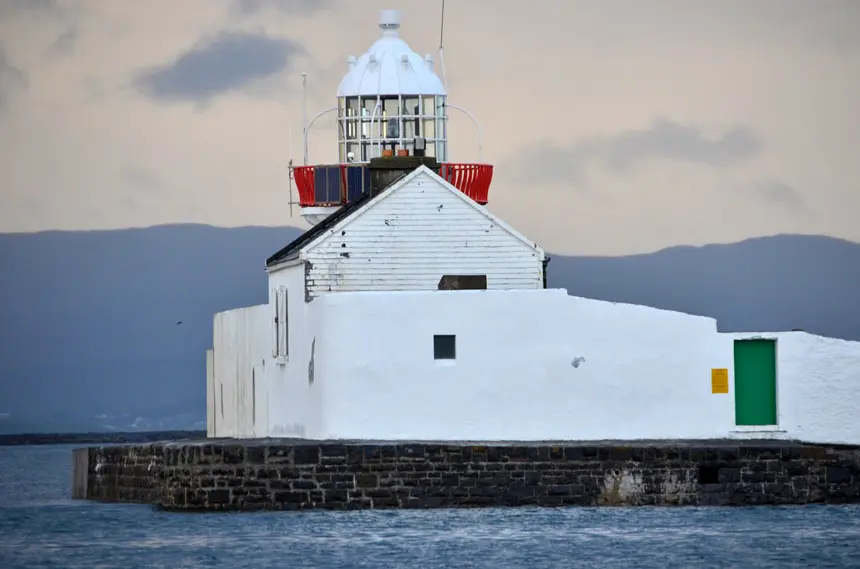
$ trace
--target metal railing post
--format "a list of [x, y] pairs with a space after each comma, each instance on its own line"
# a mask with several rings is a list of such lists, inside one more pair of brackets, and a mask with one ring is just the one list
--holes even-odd
[[450, 107], [463, 113], [467, 116], [473, 121], [477, 128], [478, 138], [478, 142], [479, 162], [483, 164], [483, 138], [482, 129], [480, 123], [472, 113], [465, 109], [456, 105], [454, 105], [446, 101], [445, 104], [446, 107]]

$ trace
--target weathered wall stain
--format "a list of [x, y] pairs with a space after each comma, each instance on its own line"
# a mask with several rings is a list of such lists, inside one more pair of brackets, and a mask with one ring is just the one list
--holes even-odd
[[309, 384], [313, 384], [314, 380], [315, 356], [315, 344], [316, 340], [315, 335], [312, 340], [311, 347], [310, 356], [308, 366], [308, 380]]
[[642, 477], [641, 472], [625, 469], [621, 470], [616, 469], [606, 472], [603, 482], [603, 491], [599, 499], [600, 505], [620, 505], [629, 504], [636, 501], [644, 492], [642, 485]]

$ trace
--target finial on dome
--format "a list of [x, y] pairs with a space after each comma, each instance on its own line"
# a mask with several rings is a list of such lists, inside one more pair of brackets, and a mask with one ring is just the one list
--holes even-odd
[[397, 10], [391, 10], [389, 9], [380, 11], [379, 26], [383, 31], [396, 34], [396, 30], [400, 27], [400, 12]]

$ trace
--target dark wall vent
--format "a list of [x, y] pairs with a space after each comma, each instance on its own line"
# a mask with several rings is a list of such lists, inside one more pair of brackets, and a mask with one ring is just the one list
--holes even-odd
[[440, 280], [438, 284], [438, 290], [487, 290], [487, 279], [486, 275], [444, 275]]

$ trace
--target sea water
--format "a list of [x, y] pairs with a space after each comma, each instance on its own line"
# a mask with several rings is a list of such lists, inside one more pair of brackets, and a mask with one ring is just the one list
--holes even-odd
[[171, 514], [141, 505], [113, 505], [70, 500], [72, 446], [35, 446], [31, 447], [0, 447], [0, 569], [35, 568], [177, 568], [404, 567], [412, 569], [460, 567], [592, 568], [615, 567], [669, 568], [860, 567], [860, 506], [830, 506], [735, 508], [527, 508], [451, 510], [212, 514]]

